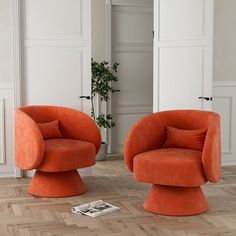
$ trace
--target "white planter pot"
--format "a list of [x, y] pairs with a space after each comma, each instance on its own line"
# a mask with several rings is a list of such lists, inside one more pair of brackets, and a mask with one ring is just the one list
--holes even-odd
[[107, 157], [108, 145], [109, 144], [105, 143], [102, 142], [100, 149], [97, 155], [96, 156], [96, 160], [99, 161], [104, 161], [106, 158]]

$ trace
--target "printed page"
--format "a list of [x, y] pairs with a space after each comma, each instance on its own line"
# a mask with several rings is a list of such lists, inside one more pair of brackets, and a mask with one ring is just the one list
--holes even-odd
[[103, 201], [104, 200], [100, 200], [89, 203], [77, 206], [72, 208], [72, 212], [75, 213], [83, 215], [88, 215], [86, 216], [94, 217], [108, 213], [115, 211], [120, 209], [121, 208], [112, 205]]

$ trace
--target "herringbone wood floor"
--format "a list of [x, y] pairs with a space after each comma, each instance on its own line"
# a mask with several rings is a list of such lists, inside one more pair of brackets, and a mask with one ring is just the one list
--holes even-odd
[[[95, 175], [83, 178], [87, 188], [87, 193], [76, 197], [57, 199], [53, 199], [33, 197], [26, 193], [26, 188], [31, 179], [0, 179], [0, 236], [53, 236], [66, 235], [81, 236], [87, 235], [96, 236], [108, 235], [121, 236], [143, 235], [172, 236], [236, 236], [236, 167], [231, 167], [223, 168], [223, 176], [221, 182], [217, 184], [208, 184], [204, 187], [204, 191], [208, 199], [210, 207], [208, 212], [199, 216], [185, 217], [168, 217], [151, 214], [143, 210], [142, 203], [147, 193], [148, 185], [134, 182], [131, 175], [126, 169], [122, 160], [112, 160], [114, 161], [98, 162], [93, 171]], [[72, 206], [95, 200], [102, 199], [120, 207], [120, 211], [105, 215], [98, 218], [91, 218], [84, 216], [75, 215], [70, 212], [71, 205]]]

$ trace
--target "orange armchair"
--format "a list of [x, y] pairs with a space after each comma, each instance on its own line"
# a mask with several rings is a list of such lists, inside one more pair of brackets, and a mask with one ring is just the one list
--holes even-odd
[[[100, 132], [95, 124], [90, 117], [80, 111], [69, 108], [52, 106], [29, 106], [16, 109], [15, 114], [15, 160], [16, 166], [23, 170], [28, 170], [37, 169], [35, 174], [28, 188], [28, 192], [33, 195], [48, 197], [64, 197], [77, 195], [83, 193], [85, 190], [83, 183], [77, 169], [91, 166], [95, 164], [96, 160], [96, 155], [99, 150], [101, 142]], [[55, 124], [60, 126], [56, 128]], [[45, 128], [47, 137], [45, 137]]]
[[[129, 133], [125, 143], [124, 154], [125, 161], [130, 171], [132, 171], [134, 179], [138, 181], [153, 184], [151, 189], [143, 205], [144, 209], [154, 213], [166, 215], [194, 215], [204, 212], [208, 209], [208, 205], [200, 186], [204, 184], [208, 181], [213, 182], [219, 181], [221, 173], [221, 155], [220, 120], [219, 115], [213, 112], [190, 110], [177, 110], [173, 111], [166, 111], [152, 114], [143, 118], [134, 125]], [[191, 133], [195, 133], [199, 131], [203, 133], [202, 146], [199, 147], [201, 137], [196, 136], [191, 137]], [[168, 134], [167, 130], [172, 129], [176, 132]], [[190, 134], [189, 138], [184, 134]], [[193, 143], [197, 143], [196, 149]], [[169, 142], [171, 137], [173, 142]]]

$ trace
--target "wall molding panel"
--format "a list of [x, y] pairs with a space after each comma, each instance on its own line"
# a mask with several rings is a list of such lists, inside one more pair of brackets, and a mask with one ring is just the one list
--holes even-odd
[[13, 139], [14, 141], [13, 132], [13, 121], [14, 113], [13, 115], [14, 107], [14, 86], [13, 82], [0, 82], [0, 178], [3, 177], [16, 177], [16, 170], [14, 164], [14, 152]]
[[108, 4], [120, 6], [149, 6], [153, 4], [153, 0], [127, 0], [129, 1], [125, 0], [106, 0], [106, 4]]
[[221, 115], [222, 147], [222, 166], [236, 165], [236, 146], [232, 144], [236, 143], [236, 81], [214, 81], [213, 88], [213, 111], [217, 112]]
[[150, 104], [145, 105], [135, 104], [124, 104], [116, 106], [115, 113], [116, 115], [125, 114], [148, 114], [152, 113], [152, 105]]
[[4, 98], [0, 98], [0, 165], [4, 165], [6, 164], [5, 147], [5, 100]]

